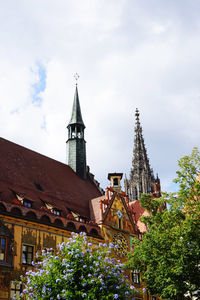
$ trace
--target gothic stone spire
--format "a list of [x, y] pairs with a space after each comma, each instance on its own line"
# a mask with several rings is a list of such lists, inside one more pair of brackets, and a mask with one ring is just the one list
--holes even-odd
[[71, 118], [69, 123], [67, 127], [68, 129], [67, 151], [68, 153], [68, 164], [80, 178], [85, 179], [86, 179], [86, 149], [85, 145], [86, 143], [84, 139], [84, 132], [85, 126], [83, 122], [80, 105], [78, 93], [77, 83], [76, 85], [74, 99]]
[[137, 108], [135, 114], [136, 119], [135, 126], [134, 148], [133, 153], [132, 166], [130, 174], [130, 180], [126, 179], [125, 184], [125, 188], [126, 192], [129, 196], [129, 200], [132, 201], [139, 199], [141, 195], [141, 193], [150, 193], [154, 192], [154, 186], [155, 180], [154, 176], [153, 171], [150, 167], [149, 161], [142, 133], [142, 128], [140, 124], [139, 116], [139, 112]]

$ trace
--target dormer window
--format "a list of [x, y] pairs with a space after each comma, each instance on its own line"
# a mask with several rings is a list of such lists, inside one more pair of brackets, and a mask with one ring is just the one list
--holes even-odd
[[32, 202], [28, 200], [24, 199], [23, 201], [23, 205], [26, 207], [27, 207], [31, 208], [32, 206]]
[[62, 213], [58, 210], [57, 209], [53, 209], [53, 214], [60, 216], [61, 214]]
[[84, 222], [85, 224], [85, 219], [84, 219], [80, 217], [79, 218], [79, 222]]

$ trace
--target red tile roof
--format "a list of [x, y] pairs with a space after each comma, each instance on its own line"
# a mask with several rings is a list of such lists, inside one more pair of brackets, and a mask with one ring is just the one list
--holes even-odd
[[129, 203], [129, 206], [131, 210], [133, 216], [133, 220], [134, 220], [137, 226], [137, 229], [141, 232], [146, 232], [147, 228], [146, 230], [146, 225], [139, 220], [141, 216], [147, 215], [147, 211], [146, 213], [145, 208], [141, 207], [140, 204], [139, 200], [135, 200], [135, 201]]
[[15, 198], [17, 194], [29, 200], [33, 201], [33, 208], [39, 209], [43, 206], [45, 202], [60, 210], [62, 215], [65, 216], [72, 211], [83, 217], [90, 219], [90, 214], [89, 203], [91, 199], [98, 197], [102, 195], [97, 187], [91, 179], [83, 180], [79, 178], [71, 168], [67, 165], [28, 149], [4, 139], [0, 138], [0, 200], [11, 202]]

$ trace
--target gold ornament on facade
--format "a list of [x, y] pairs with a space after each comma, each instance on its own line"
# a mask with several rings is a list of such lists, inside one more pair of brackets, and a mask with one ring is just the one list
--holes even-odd
[[43, 237], [43, 247], [46, 248], [51, 248], [56, 249], [56, 237], [54, 238], [53, 236], [44, 234]]
[[114, 250], [117, 255], [117, 256], [121, 257], [125, 257], [127, 255], [128, 249], [128, 243], [124, 234], [122, 233], [117, 233], [113, 235], [113, 237], [112, 241], [114, 246]]
[[23, 232], [22, 237], [22, 242], [28, 244], [35, 245], [36, 243], [36, 236], [34, 235], [32, 230], [28, 229], [28, 230], [25, 231], [27, 232]]

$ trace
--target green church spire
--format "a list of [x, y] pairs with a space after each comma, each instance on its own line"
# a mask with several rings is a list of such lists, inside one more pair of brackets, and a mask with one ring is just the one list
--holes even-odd
[[71, 119], [69, 123], [67, 129], [70, 125], [74, 124], [78, 124], [84, 127], [85, 129], [85, 126], [83, 122], [82, 117], [80, 105], [78, 92], [77, 83], [76, 86], [75, 90], [73, 106], [72, 111]]
[[84, 139], [84, 132], [85, 126], [83, 122], [82, 117], [79, 99], [78, 92], [77, 83], [76, 85], [74, 99], [71, 118], [69, 123], [67, 127], [68, 131], [67, 150], [68, 160], [68, 164], [80, 178], [85, 179], [86, 179], [86, 149], [85, 145], [86, 143]]

